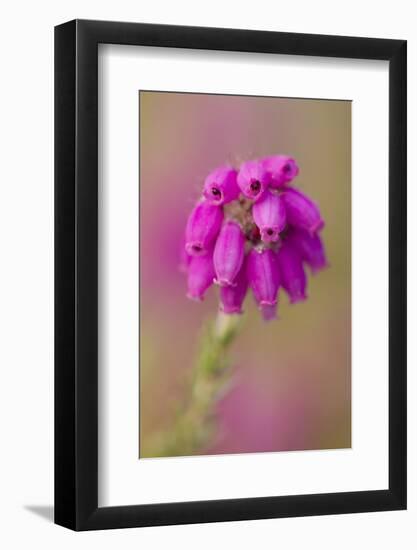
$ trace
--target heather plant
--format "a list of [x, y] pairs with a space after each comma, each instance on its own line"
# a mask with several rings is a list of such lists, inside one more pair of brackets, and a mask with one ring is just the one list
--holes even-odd
[[326, 266], [325, 250], [320, 235], [324, 223], [317, 204], [292, 184], [299, 171], [296, 161], [288, 156], [279, 155], [244, 162], [238, 171], [228, 166], [217, 168], [208, 175], [204, 183], [203, 193], [191, 213], [187, 222], [185, 240], [185, 268], [188, 274], [188, 297], [198, 301], [203, 300], [208, 289], [214, 284], [219, 286], [220, 311], [232, 315], [240, 313], [248, 290], [250, 288], [263, 318], [268, 321], [276, 318], [278, 294], [281, 287], [288, 295], [292, 304], [306, 299], [307, 278], [305, 272], [305, 264], [315, 273]]
[[209, 173], [204, 182], [202, 194], [190, 214], [186, 226], [180, 261], [187, 278], [187, 297], [200, 302], [212, 286], [219, 287], [219, 310], [216, 320], [205, 328], [195, 366], [191, 374], [188, 400], [178, 409], [171, 433], [160, 436], [154, 454], [168, 456], [194, 454], [208, 445], [215, 420], [215, 404], [227, 389], [231, 379], [228, 356], [229, 347], [239, 332], [241, 315], [247, 294], [251, 292], [263, 320], [269, 322], [277, 319], [278, 297], [281, 289], [288, 295], [290, 303], [295, 304], [307, 299], [307, 282], [306, 265], [313, 274], [328, 266], [321, 234], [324, 224], [318, 205], [312, 199], [295, 187], [293, 183], [299, 172], [299, 167], [294, 159], [284, 155], [275, 155], [242, 163], [238, 170], [229, 166], [222, 166]]

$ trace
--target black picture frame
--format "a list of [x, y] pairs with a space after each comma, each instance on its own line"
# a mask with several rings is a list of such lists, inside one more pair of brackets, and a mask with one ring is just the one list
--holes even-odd
[[[74, 20], [55, 27], [55, 523], [76, 530], [85, 530], [332, 514], [406, 509], [406, 94], [406, 40], [394, 40], [211, 28], [204, 28], [96, 21]], [[269, 497], [111, 507], [98, 506], [98, 233], [98, 43], [196, 49], [380, 60], [389, 60], [389, 488], [385, 490]]]

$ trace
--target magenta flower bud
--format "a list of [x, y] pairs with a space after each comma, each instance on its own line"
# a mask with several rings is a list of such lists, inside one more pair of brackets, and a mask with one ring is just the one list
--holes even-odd
[[277, 155], [264, 158], [262, 162], [264, 167], [271, 176], [270, 187], [275, 188], [279, 188], [284, 186], [295, 178], [299, 172], [299, 168], [295, 160], [290, 157], [282, 155]]
[[324, 222], [321, 217], [320, 212], [316, 204], [307, 196], [294, 188], [288, 188], [282, 195], [286, 211], [287, 219], [287, 223], [306, 230], [312, 234], [318, 231], [324, 227]]
[[290, 297], [290, 303], [296, 303], [306, 299], [306, 276], [303, 268], [301, 255], [295, 247], [291, 246], [291, 243], [285, 242], [277, 253], [280, 276], [280, 281], [282, 286]]
[[262, 313], [264, 320], [271, 320], [276, 318], [277, 297], [280, 281], [276, 252], [270, 249], [260, 250], [252, 249], [247, 256], [247, 274], [248, 282], [253, 292], [255, 299]]
[[185, 239], [186, 241], [185, 248], [188, 254], [195, 256], [207, 253], [211, 244], [218, 235], [223, 219], [223, 212], [221, 208], [203, 200], [197, 204], [191, 213], [187, 222]]
[[288, 237], [288, 242], [299, 251], [303, 261], [305, 261], [310, 267], [313, 274], [314, 274], [328, 266], [327, 260], [323, 243], [319, 235], [317, 234], [312, 235], [305, 230], [293, 228]]
[[286, 222], [286, 210], [281, 195], [273, 194], [269, 191], [266, 191], [259, 201], [258, 201], [253, 205], [252, 210], [253, 219], [255, 223], [259, 228], [262, 241], [268, 243], [278, 241], [280, 232], [285, 228]]
[[213, 284], [215, 275], [213, 263], [212, 253], [211, 252], [201, 255], [192, 257], [188, 266], [188, 288], [187, 297], [197, 301], [203, 301], [206, 290]]
[[235, 221], [226, 221], [223, 225], [221, 229], [215, 245], [213, 258], [216, 275], [217, 277], [215, 282], [222, 286], [233, 285], [236, 277], [240, 270], [244, 259], [244, 254], [245, 238], [241, 228]]
[[245, 261], [235, 279], [235, 285], [232, 285], [221, 287], [220, 292], [220, 310], [227, 314], [242, 314], [242, 305], [246, 295], [248, 286], [245, 263]]
[[207, 201], [218, 206], [224, 204], [228, 203], [238, 198], [240, 190], [237, 184], [237, 172], [235, 169], [225, 166], [223, 166], [212, 171], [205, 180], [203, 193]]
[[241, 166], [237, 178], [237, 182], [243, 194], [247, 197], [253, 200], [257, 200], [262, 196], [270, 181], [270, 174], [265, 169], [260, 161], [254, 160], [245, 162]]

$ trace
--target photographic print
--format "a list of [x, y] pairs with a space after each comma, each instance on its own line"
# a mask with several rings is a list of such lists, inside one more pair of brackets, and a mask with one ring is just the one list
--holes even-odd
[[139, 91], [140, 234], [140, 408], [139, 458], [336, 449], [351, 447], [351, 102], [342, 100], [243, 96], [154, 91]]

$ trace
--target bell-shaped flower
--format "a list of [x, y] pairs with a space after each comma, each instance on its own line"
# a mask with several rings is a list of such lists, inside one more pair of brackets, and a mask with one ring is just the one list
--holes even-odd
[[291, 303], [296, 303], [306, 299], [306, 277], [302, 262], [302, 258], [298, 250], [287, 241], [285, 241], [277, 254], [281, 285], [288, 294]]
[[293, 158], [281, 154], [261, 159], [244, 162], [238, 172], [229, 166], [222, 166], [212, 171], [205, 180], [202, 198], [195, 206], [188, 219], [184, 238], [181, 248], [181, 260], [180, 267], [188, 276], [188, 297], [202, 301], [207, 290], [215, 281], [219, 286], [220, 310], [227, 315], [242, 313], [242, 307], [248, 288], [252, 289], [256, 303], [265, 321], [275, 319], [277, 315], [278, 292], [281, 285], [288, 294], [292, 304], [306, 299], [307, 276], [304, 267], [308, 264], [313, 274], [328, 265], [320, 230], [325, 226], [317, 204], [306, 195], [289, 184], [298, 174], [298, 166]]
[[252, 208], [252, 213], [254, 222], [259, 228], [262, 241], [266, 243], [275, 242], [279, 241], [279, 235], [286, 225], [286, 210], [281, 195], [271, 193], [268, 189], [261, 198], [260, 200], [255, 203]]
[[242, 192], [246, 197], [255, 201], [261, 197], [267, 188], [270, 181], [270, 175], [264, 167], [261, 161], [256, 160], [252, 160], [243, 163], [240, 168], [237, 179], [237, 182]]
[[321, 216], [318, 206], [307, 196], [295, 188], [288, 188], [282, 193], [282, 197], [286, 211], [287, 223], [296, 227], [302, 228], [313, 234], [324, 227], [324, 222]]
[[216, 282], [221, 286], [233, 285], [236, 277], [242, 266], [244, 258], [245, 237], [239, 224], [233, 221], [226, 221], [223, 225], [221, 229], [215, 245], [213, 258], [216, 275]]
[[203, 199], [195, 206], [188, 219], [186, 228], [185, 239], [185, 248], [187, 253], [193, 256], [203, 255], [208, 252], [210, 246], [216, 238], [219, 232], [223, 219], [223, 211], [221, 207], [211, 204]]
[[303, 261], [309, 265], [313, 274], [329, 266], [328, 264], [324, 247], [322, 240], [317, 233], [312, 235], [305, 230], [301, 229], [292, 228], [288, 236], [288, 242], [299, 251]]
[[281, 155], [277, 155], [275, 156], [265, 157], [262, 161], [264, 167], [271, 177], [270, 186], [272, 188], [281, 188], [294, 179], [299, 174], [299, 168], [295, 160], [289, 156]]
[[224, 286], [220, 288], [220, 310], [227, 314], [242, 314], [242, 305], [246, 295], [248, 287], [248, 283], [246, 271], [246, 263], [245, 260], [240, 270], [235, 279], [235, 285]]
[[215, 275], [213, 261], [212, 252], [207, 253], [202, 255], [191, 257], [188, 267], [188, 279], [187, 277], [188, 288], [187, 297], [197, 301], [203, 301], [206, 290], [213, 284]]
[[255, 299], [262, 313], [264, 320], [271, 320], [276, 318], [277, 300], [277, 296], [280, 283], [280, 278], [276, 253], [270, 249], [259, 249], [252, 248], [247, 257], [247, 276], [249, 285], [252, 289]]
[[241, 190], [237, 184], [237, 171], [234, 169], [226, 166], [222, 166], [212, 171], [205, 180], [204, 184], [203, 193], [207, 201], [212, 204], [220, 206], [220, 205], [228, 203], [238, 198]]

